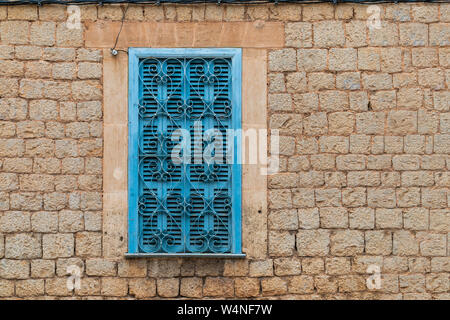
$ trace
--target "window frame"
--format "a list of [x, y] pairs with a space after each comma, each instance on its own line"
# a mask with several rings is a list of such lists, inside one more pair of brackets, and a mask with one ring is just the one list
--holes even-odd
[[192, 58], [196, 57], [207, 58], [231, 58], [232, 68], [232, 103], [234, 115], [232, 123], [232, 129], [242, 129], [242, 48], [138, 48], [130, 47], [128, 51], [128, 175], [128, 252], [125, 257], [179, 257], [242, 258], [246, 256], [242, 251], [242, 167], [241, 163], [242, 153], [242, 139], [240, 135], [236, 137], [234, 145], [234, 161], [232, 165], [232, 217], [231, 221], [232, 245], [230, 253], [143, 253], [138, 251], [138, 236], [139, 220], [137, 207], [139, 190], [138, 165], [138, 147], [137, 142], [139, 138], [138, 134], [139, 122], [137, 109], [139, 94], [139, 59], [151, 57], [158, 58]]

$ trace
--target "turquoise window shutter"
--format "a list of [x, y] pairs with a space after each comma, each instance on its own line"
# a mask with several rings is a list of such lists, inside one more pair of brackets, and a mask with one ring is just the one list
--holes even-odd
[[153, 255], [226, 255], [241, 254], [241, 189], [240, 140], [236, 130], [241, 129], [241, 49], [157, 49], [129, 48], [129, 253]]

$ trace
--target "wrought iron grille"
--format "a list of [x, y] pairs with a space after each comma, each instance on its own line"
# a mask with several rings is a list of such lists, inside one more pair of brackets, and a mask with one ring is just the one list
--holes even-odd
[[[227, 142], [227, 129], [232, 128], [233, 109], [232, 100], [232, 59], [224, 57], [206, 57], [183, 58], [176, 57], [150, 58], [139, 59], [138, 150], [138, 191], [138, 251], [145, 253], [230, 253], [232, 248], [232, 186], [233, 174], [232, 165], [227, 162], [230, 151]], [[202, 156], [209, 144], [218, 142], [203, 135], [211, 128], [222, 140], [223, 156], [219, 156], [221, 161], [205, 161]], [[175, 149], [179, 143], [176, 138], [181, 129], [189, 130], [189, 141], [184, 140], [184, 149]], [[173, 151], [178, 151], [183, 161], [180, 163], [173, 158]]]

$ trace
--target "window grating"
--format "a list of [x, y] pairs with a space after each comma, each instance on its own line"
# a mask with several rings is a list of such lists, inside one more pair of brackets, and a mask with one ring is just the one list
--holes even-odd
[[[138, 59], [138, 69], [137, 88], [138, 96], [136, 108], [137, 118], [137, 141], [129, 141], [137, 145], [137, 181], [130, 183], [135, 184], [137, 193], [137, 231], [134, 252], [147, 253], [174, 253], [215, 254], [240, 253], [240, 218], [240, 190], [235, 187], [240, 185], [240, 168], [236, 171], [236, 164], [227, 163], [226, 153], [229, 147], [236, 145], [227, 141], [227, 129], [236, 129], [236, 123], [240, 121], [240, 102], [234, 92], [234, 81], [240, 82], [240, 77], [235, 77], [236, 66], [233, 70], [233, 57], [209, 55], [211, 56], [142, 57]], [[204, 133], [211, 129], [215, 129], [215, 139], [221, 136], [223, 155], [218, 163], [211, 163], [200, 157], [214, 140]], [[181, 163], [174, 162], [172, 153], [180, 142], [172, 136], [178, 129], [183, 129], [190, 133], [189, 141], [185, 141], [192, 153], [187, 156], [181, 150], [181, 155], [186, 160]]]

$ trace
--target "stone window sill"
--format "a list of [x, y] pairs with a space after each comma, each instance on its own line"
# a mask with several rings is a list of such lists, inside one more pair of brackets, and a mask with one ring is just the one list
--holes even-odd
[[231, 253], [218, 254], [210, 253], [212, 254], [194, 253], [126, 253], [124, 258], [246, 258], [246, 253], [238, 254], [229, 254]]

